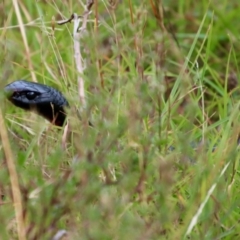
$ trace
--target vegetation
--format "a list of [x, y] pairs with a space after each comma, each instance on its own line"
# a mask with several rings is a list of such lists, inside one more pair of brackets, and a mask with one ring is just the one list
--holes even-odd
[[[65, 95], [71, 106], [68, 114], [72, 132], [64, 149], [61, 145], [63, 129], [55, 127], [34, 113], [26, 112], [13, 106], [1, 95], [1, 107], [9, 136], [4, 135], [4, 126], [1, 122], [1, 152], [0, 185], [2, 197], [0, 209], [0, 239], [20, 239], [19, 226], [26, 229], [27, 239], [61, 239], [62, 234], [67, 239], [214, 239], [239, 239], [240, 228], [238, 224], [240, 217], [239, 205], [240, 201], [239, 187], [240, 181], [239, 169], [238, 134], [240, 129], [239, 106], [240, 46], [239, 42], [240, 20], [238, 1], [192, 1], [188, 0], [172, 1], [149, 0], [109, 1], [95, 1], [88, 19], [87, 32], [81, 40], [81, 50], [85, 63], [84, 77], [87, 106], [84, 110], [80, 105], [77, 88], [77, 71], [75, 66], [72, 31], [73, 23], [58, 25], [57, 20], [68, 19], [72, 13], [83, 14], [85, 1], [14, 1], [1, 2], [1, 89], [8, 83], [18, 79], [37, 81], [57, 88]], [[10, 180], [9, 159], [12, 154], [15, 166], [22, 199], [23, 222], [16, 221], [16, 214], [19, 209], [12, 197], [13, 187]], [[83, 119], [79, 120], [76, 108], [81, 109]], [[8, 140], [12, 146], [9, 152], [4, 145]], [[87, 124], [89, 118], [94, 127]]]

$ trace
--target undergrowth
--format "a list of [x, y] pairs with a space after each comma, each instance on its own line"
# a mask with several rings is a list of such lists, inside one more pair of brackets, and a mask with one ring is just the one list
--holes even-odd
[[[238, 239], [240, 230], [238, 223], [240, 217], [239, 204], [239, 171], [238, 134], [240, 129], [239, 118], [239, 41], [239, 1], [205, 1], [194, 2], [189, 0], [171, 1], [134, 0], [124, 1], [95, 1], [87, 27], [87, 33], [81, 40], [82, 52], [85, 64], [84, 76], [87, 104], [82, 121], [74, 109], [80, 108], [77, 90], [77, 72], [75, 66], [72, 33], [73, 24], [57, 25], [56, 21], [69, 18], [72, 13], [83, 14], [82, 1], [18, 1], [24, 32], [20, 31], [19, 18], [10, 0], [1, 3], [1, 76], [1, 90], [8, 83], [18, 79], [36, 80], [59, 89], [69, 101], [68, 116], [72, 126], [66, 149], [61, 148], [63, 129], [55, 127], [37, 115], [17, 108], [7, 102], [2, 91], [1, 106], [4, 116], [21, 192], [24, 221], [27, 239], [53, 239], [54, 234], [67, 231], [66, 239]], [[18, 239], [18, 233], [9, 175], [6, 165], [6, 154], [1, 143], [0, 187], [2, 196], [0, 208], [0, 239]], [[86, 119], [93, 123], [93, 127], [87, 126]], [[2, 138], [2, 143], [8, 139]]]

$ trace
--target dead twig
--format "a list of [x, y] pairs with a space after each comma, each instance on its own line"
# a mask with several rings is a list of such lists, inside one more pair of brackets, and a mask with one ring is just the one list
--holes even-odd
[[18, 239], [25, 240], [26, 238], [26, 231], [23, 213], [22, 199], [21, 194], [20, 188], [18, 180], [18, 176], [15, 165], [14, 160], [11, 149], [7, 132], [4, 122], [4, 121], [1, 109], [0, 112], [0, 134], [2, 141], [3, 149], [6, 157], [6, 161], [9, 173], [11, 185], [11, 189], [13, 198], [13, 204], [15, 209], [16, 221], [17, 225]]
[[[73, 33], [74, 47], [74, 55], [76, 67], [78, 74], [77, 80], [78, 84], [78, 92], [79, 98], [81, 105], [81, 109], [85, 109], [86, 107], [86, 100], [84, 86], [84, 81], [83, 76], [85, 67], [81, 52], [81, 49], [80, 40], [84, 34], [87, 26], [87, 22], [89, 14], [91, 13], [91, 9], [94, 3], [94, 0], [87, 0], [85, 8], [85, 10], [82, 16], [80, 16], [75, 13], [72, 14], [70, 18], [66, 20], [63, 20], [56, 22], [60, 25], [62, 25], [73, 21], [74, 23]], [[65, 134], [70, 131], [68, 123], [64, 130], [64, 134], [62, 138], [62, 146], [66, 146], [66, 136], [69, 134]], [[81, 25], [80, 27], [80, 23], [82, 23]]]

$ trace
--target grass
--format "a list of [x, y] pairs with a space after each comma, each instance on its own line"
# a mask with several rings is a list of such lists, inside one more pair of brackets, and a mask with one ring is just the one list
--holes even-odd
[[[93, 20], [98, 12], [99, 24], [88, 22], [88, 32], [81, 41], [86, 67], [84, 75], [87, 104], [82, 122], [78, 119], [75, 109], [80, 107], [77, 90], [77, 73], [74, 60], [72, 32], [73, 24], [58, 25], [53, 21], [71, 17], [72, 12], [83, 13], [82, 1], [17, 1], [23, 23], [21, 31], [16, 9], [11, 2], [3, 1], [0, 10], [2, 14], [0, 31], [1, 55], [1, 89], [6, 84], [17, 79], [37, 80], [61, 90], [70, 102], [69, 119], [72, 126], [72, 132], [65, 150], [61, 148], [62, 129], [52, 126], [40, 117], [14, 107], [1, 95], [1, 108], [8, 134], [4, 136], [4, 129], [1, 123], [1, 150], [0, 187], [2, 195], [0, 210], [0, 239], [24, 239], [19, 235], [16, 208], [11, 181], [14, 173], [8, 170], [6, 160], [12, 159], [18, 175], [14, 179], [19, 181], [23, 212], [23, 219], [21, 223], [25, 225], [27, 239], [52, 239], [56, 233], [67, 232], [66, 239], [239, 239], [239, 156], [237, 141], [240, 128], [239, 115], [239, 20], [239, 4], [236, 0], [219, 2], [213, 1], [161, 1], [140, 1], [104, 1], [103, 1], [96, 1], [89, 19]], [[95, 123], [93, 129], [84, 123], [84, 117]], [[9, 138], [10, 150], [5, 146]], [[159, 11], [163, 5], [164, 11]]]

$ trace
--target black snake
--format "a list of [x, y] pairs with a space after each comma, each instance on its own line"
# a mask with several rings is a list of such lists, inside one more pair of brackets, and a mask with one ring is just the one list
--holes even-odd
[[16, 106], [29, 111], [33, 111], [42, 116], [53, 124], [59, 126], [63, 126], [66, 118], [66, 113], [65, 108], [69, 105], [65, 97], [59, 91], [52, 87], [42, 84], [28, 81], [24, 80], [18, 80], [6, 85], [4, 89], [8, 99], [10, 101]]

